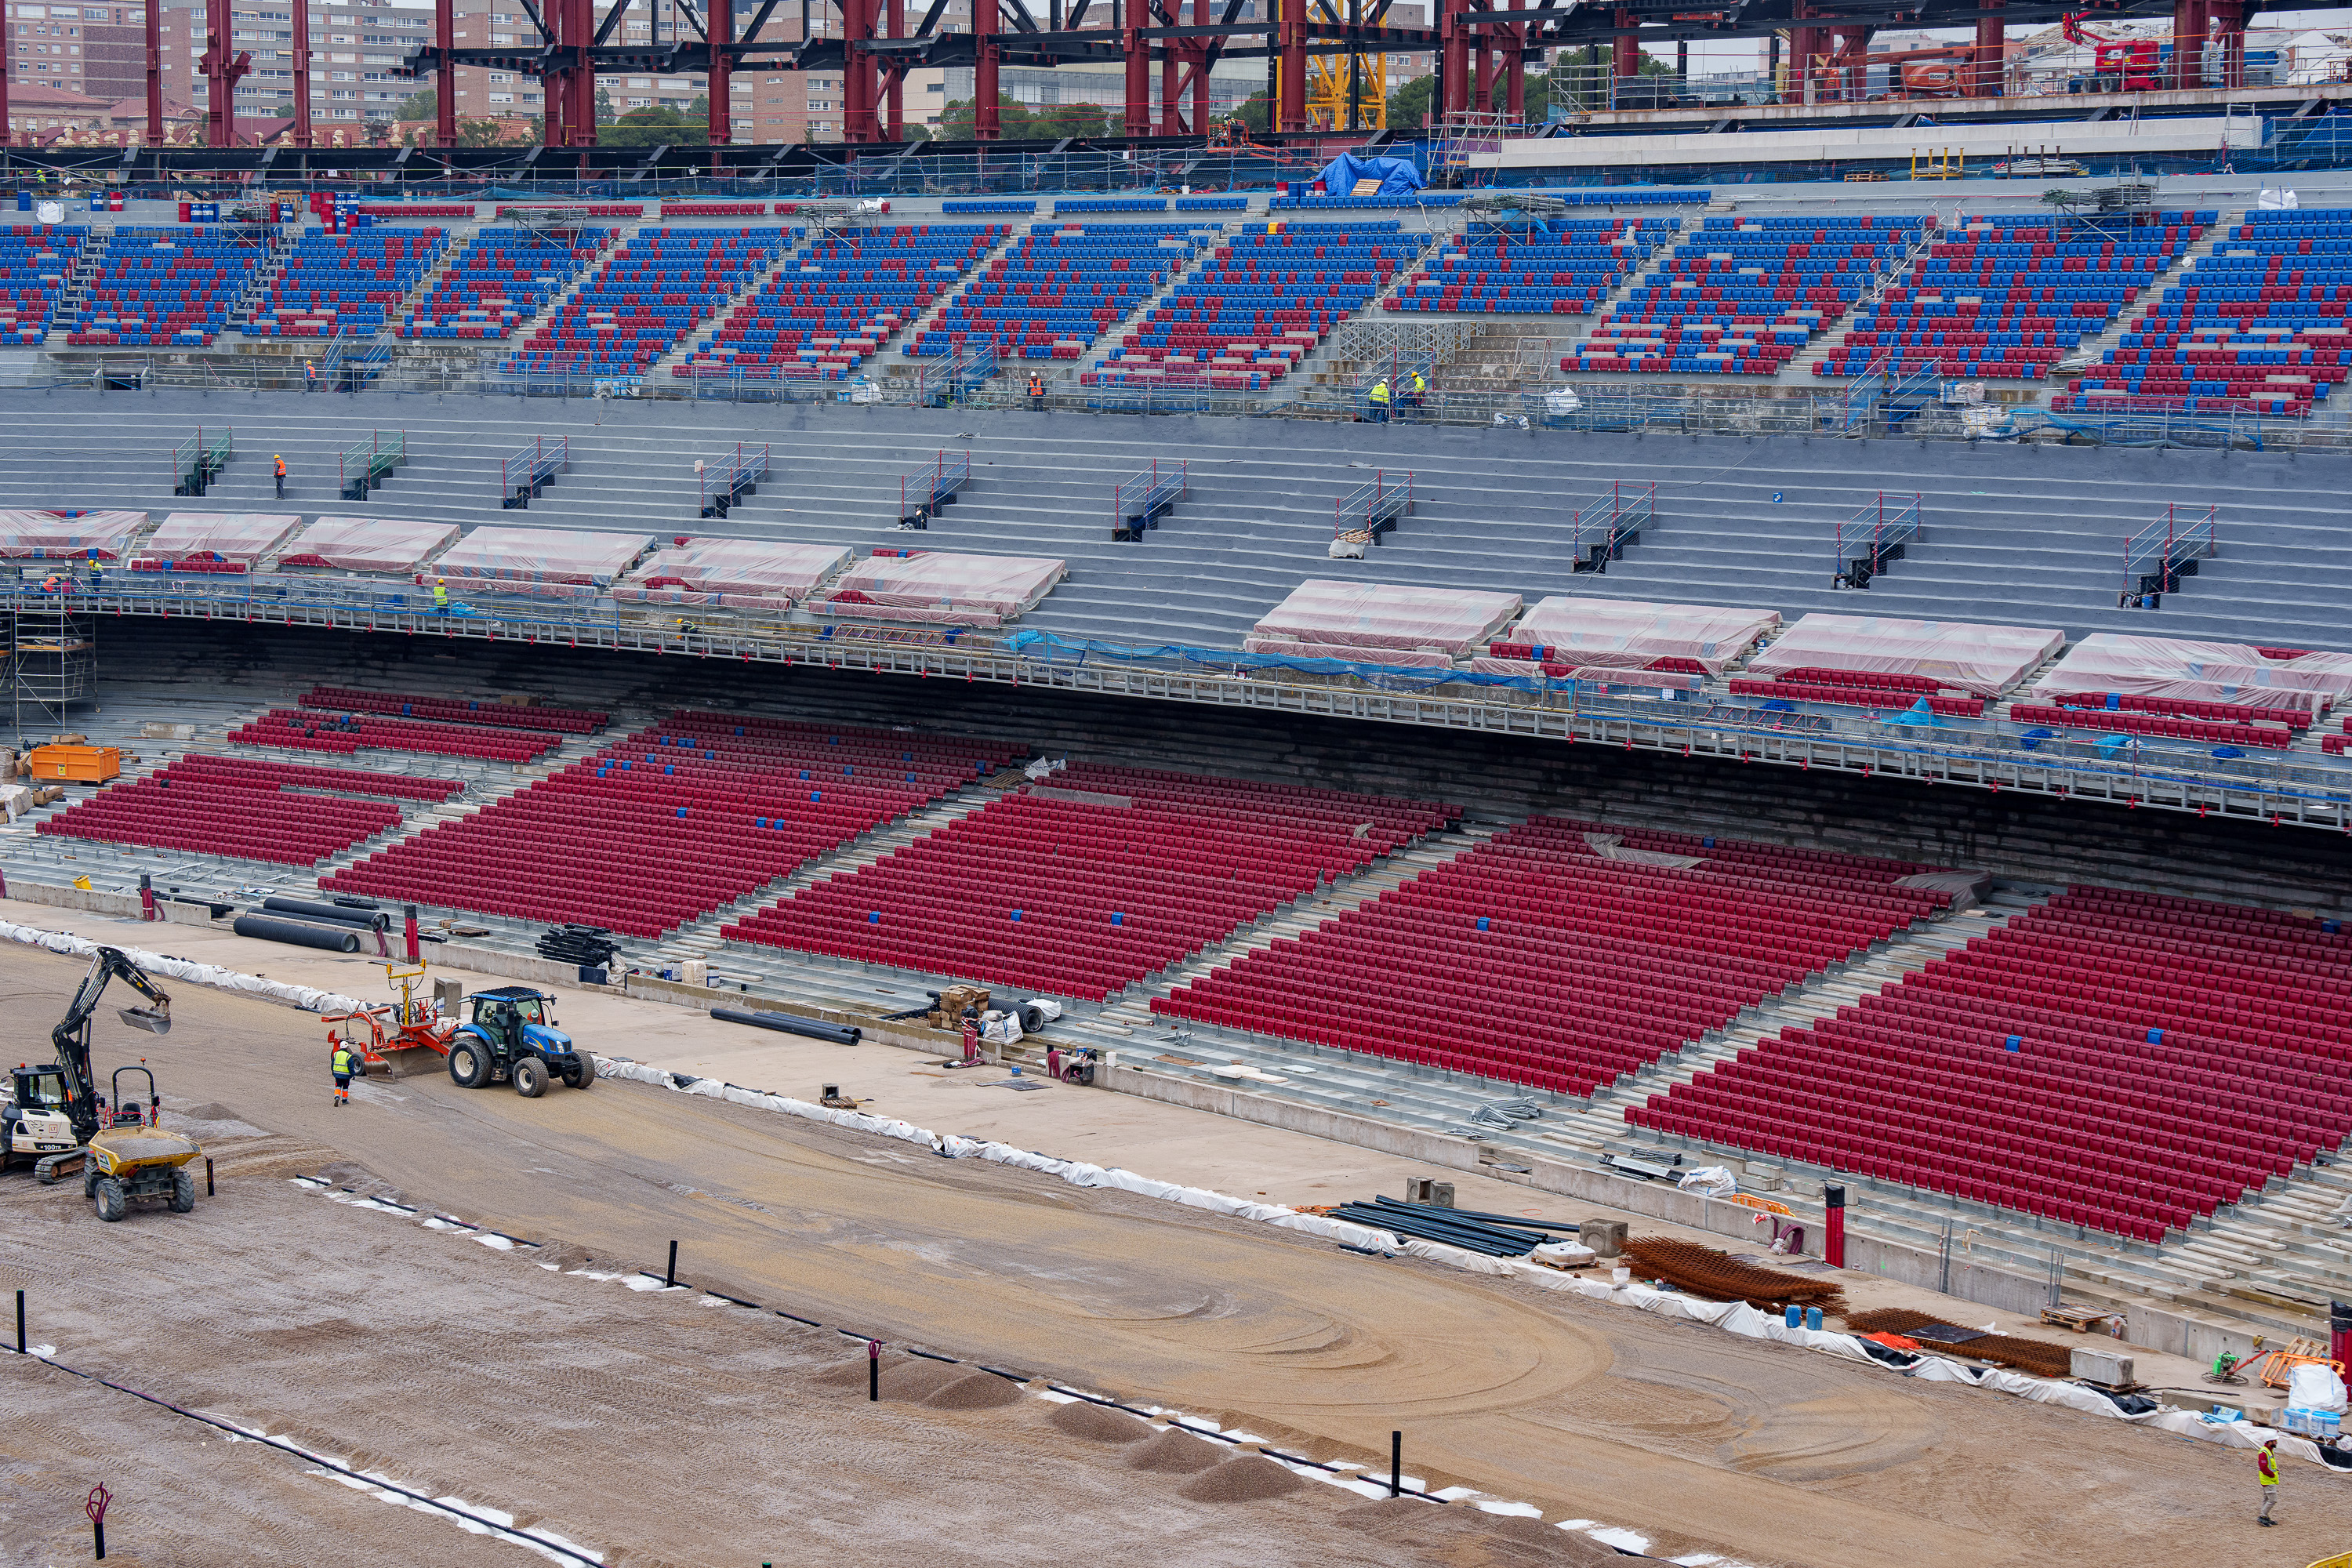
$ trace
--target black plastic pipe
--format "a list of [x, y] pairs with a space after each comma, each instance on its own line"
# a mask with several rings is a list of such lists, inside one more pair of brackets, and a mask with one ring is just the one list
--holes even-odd
[[384, 911], [362, 910], [279, 896], [269, 896], [261, 904], [261, 912], [316, 922], [342, 923], [376, 930], [388, 930], [390, 918]]
[[234, 920], [231, 929], [235, 934], [318, 949], [351, 953], [359, 951], [358, 928], [347, 925], [328, 927], [268, 914], [245, 914]]
[[862, 1030], [856, 1026], [842, 1026], [786, 1014], [729, 1008], [714, 1008], [709, 1016], [719, 1020], [748, 1025], [844, 1045], [856, 1045], [862, 1041]]

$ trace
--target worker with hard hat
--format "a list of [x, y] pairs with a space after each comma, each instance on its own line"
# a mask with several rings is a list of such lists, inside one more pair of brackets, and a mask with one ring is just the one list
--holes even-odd
[[288, 467], [282, 455], [274, 455], [273, 461], [275, 489], [276, 499], [281, 500], [285, 499], [285, 488], [288, 472]]
[[1389, 382], [1383, 377], [1376, 381], [1370, 391], [1368, 398], [1370, 422], [1386, 423], [1389, 419], [1391, 395]]
[[352, 1076], [364, 1076], [364, 1064], [349, 1044], [337, 1037], [334, 1044], [331, 1058], [331, 1069], [335, 1084], [334, 1102], [338, 1107], [349, 1103], [349, 1086]]
[[433, 595], [435, 606], [436, 613], [445, 614], [448, 613], [449, 600], [446, 578], [436, 577], [434, 584]]

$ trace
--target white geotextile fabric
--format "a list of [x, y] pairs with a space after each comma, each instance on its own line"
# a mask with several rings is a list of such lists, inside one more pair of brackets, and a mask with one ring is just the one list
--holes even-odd
[[[133, 963], [152, 975], [173, 978], [225, 990], [268, 996], [316, 1013], [340, 1013], [358, 1010], [363, 1004], [339, 994], [280, 983], [213, 965], [174, 959], [115, 943]], [[0, 939], [40, 946], [60, 954], [89, 957], [99, 944], [78, 936], [0, 921]]]
[[625, 588], [655, 592], [675, 589], [721, 595], [735, 595], [793, 600], [807, 595], [850, 559], [848, 548], [759, 540], [705, 539], [659, 549], [625, 579]]
[[2312, 653], [2292, 660], [2265, 659], [2253, 646], [2098, 633], [2075, 645], [2032, 688], [2036, 698], [2116, 693], [2318, 711], [2352, 692], [2352, 654]]
[[167, 515], [140, 549], [142, 556], [171, 560], [209, 552], [232, 560], [251, 562], [272, 551], [299, 526], [301, 519], [294, 514], [175, 512]]
[[[852, 564], [834, 584], [835, 596], [855, 592], [872, 605], [889, 607], [985, 612], [1003, 617], [1034, 607], [1066, 574], [1066, 563], [1060, 559], [995, 556], [941, 552], [908, 556], [871, 556]], [[836, 613], [854, 614], [855, 599], [840, 605]]]
[[528, 582], [587, 583], [608, 586], [655, 541], [648, 535], [484, 525], [453, 543], [436, 563], [436, 572], [451, 577], [490, 578]]
[[1813, 614], [1804, 616], [1748, 663], [1747, 674], [1775, 679], [1786, 671], [1811, 667], [1864, 672], [1923, 676], [1985, 698], [1997, 696], [2064, 644], [2064, 634], [2058, 629]]
[[1523, 605], [1518, 595], [1308, 579], [1253, 626], [1252, 637], [1337, 647], [1430, 649], [1458, 655], [1490, 639]]
[[94, 511], [69, 518], [41, 510], [0, 510], [0, 557], [17, 558], [37, 554], [81, 553], [96, 549], [105, 560], [122, 556], [133, 536], [149, 522], [149, 513], [142, 511]]
[[460, 528], [455, 524], [342, 516], [321, 516], [304, 528], [288, 546], [285, 557], [317, 556], [331, 567], [351, 571], [412, 572], [428, 553], [457, 536]]
[[1658, 658], [1689, 658], [1717, 675], [1765, 632], [1780, 623], [1779, 613], [1760, 610], [1556, 595], [1542, 599], [1497, 640], [1552, 647], [1550, 662], [1576, 664], [1600, 669], [1637, 668]]

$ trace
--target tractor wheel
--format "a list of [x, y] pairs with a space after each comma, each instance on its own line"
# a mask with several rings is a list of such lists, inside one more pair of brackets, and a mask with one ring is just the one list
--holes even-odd
[[577, 1064], [576, 1069], [566, 1077], [564, 1080], [569, 1087], [581, 1089], [588, 1089], [596, 1079], [595, 1059], [585, 1050], [574, 1052], [574, 1058]]
[[480, 1087], [489, 1081], [493, 1072], [493, 1062], [488, 1048], [479, 1042], [469, 1038], [462, 1038], [452, 1043], [447, 1055], [448, 1070], [453, 1080], [458, 1087], [468, 1089]]
[[525, 1056], [516, 1059], [511, 1068], [511, 1078], [517, 1092], [523, 1098], [538, 1098], [544, 1094], [549, 1083], [549, 1074], [544, 1062], [537, 1056]]
[[101, 1220], [111, 1223], [121, 1221], [128, 1212], [129, 1201], [126, 1191], [119, 1179], [110, 1176], [100, 1176], [94, 1184], [92, 1194], [95, 1211]]
[[184, 1214], [193, 1212], [196, 1200], [196, 1188], [193, 1174], [184, 1165], [173, 1172], [169, 1205], [173, 1212]]

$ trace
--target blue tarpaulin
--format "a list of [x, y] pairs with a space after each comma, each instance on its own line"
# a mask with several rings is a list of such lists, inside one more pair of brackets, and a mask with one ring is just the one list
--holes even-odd
[[1328, 164], [1317, 177], [1327, 195], [1354, 195], [1359, 181], [1376, 180], [1381, 182], [1377, 194], [1382, 195], [1410, 195], [1421, 190], [1426, 183], [1412, 161], [1399, 158], [1359, 158], [1343, 153]]

